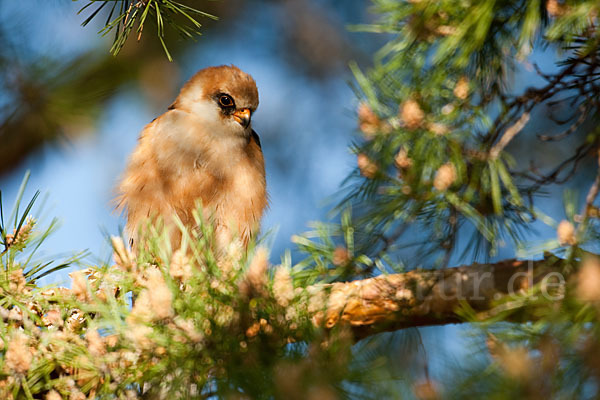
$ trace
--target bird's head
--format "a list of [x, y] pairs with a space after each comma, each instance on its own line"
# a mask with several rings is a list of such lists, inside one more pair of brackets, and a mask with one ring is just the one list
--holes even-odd
[[251, 118], [259, 103], [257, 87], [254, 78], [232, 65], [205, 68], [199, 71], [185, 84], [175, 102], [170, 108], [183, 110], [194, 114], [201, 119], [203, 124], [214, 134], [222, 136], [227, 135], [247, 137], [251, 134]]

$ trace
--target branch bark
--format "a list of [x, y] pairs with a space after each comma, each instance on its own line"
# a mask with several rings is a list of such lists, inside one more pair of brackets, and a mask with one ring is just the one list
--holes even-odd
[[546, 255], [543, 260], [531, 261], [507, 260], [491, 264], [476, 264], [439, 270], [415, 270], [400, 274], [384, 275], [367, 279], [328, 285], [329, 292], [327, 310], [314, 318], [316, 323], [332, 329], [336, 325], [349, 324], [357, 340], [373, 334], [410, 327], [427, 326], [464, 322], [459, 313], [460, 306], [469, 307], [481, 318], [490, 317], [510, 309], [512, 304], [517, 311], [513, 312], [509, 319], [515, 321], [522, 321], [532, 319], [533, 315], [528, 314], [526, 309], [516, 307], [514, 302], [510, 303], [511, 297], [516, 301], [520, 293], [538, 283], [557, 285], [556, 281], [548, 281], [553, 276], [564, 286], [565, 278], [559, 271], [561, 260], [551, 255]]

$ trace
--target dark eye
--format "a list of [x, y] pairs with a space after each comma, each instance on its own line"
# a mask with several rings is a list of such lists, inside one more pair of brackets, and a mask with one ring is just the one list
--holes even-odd
[[222, 107], [232, 107], [234, 106], [234, 102], [231, 96], [224, 94], [219, 97], [219, 102]]

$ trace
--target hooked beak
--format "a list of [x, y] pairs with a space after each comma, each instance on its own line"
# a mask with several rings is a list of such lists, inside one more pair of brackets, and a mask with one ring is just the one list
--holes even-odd
[[245, 128], [249, 126], [251, 119], [251, 113], [250, 109], [246, 108], [238, 110], [236, 110], [233, 114], [234, 119]]

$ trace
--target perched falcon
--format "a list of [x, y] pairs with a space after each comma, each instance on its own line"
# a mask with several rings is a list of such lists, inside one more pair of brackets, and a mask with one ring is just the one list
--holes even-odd
[[199, 71], [184, 85], [175, 101], [166, 112], [154, 120], [144, 128], [118, 188], [118, 205], [127, 213], [127, 229], [135, 242], [140, 229], [148, 218], [162, 220], [169, 231], [173, 248], [179, 248], [181, 235], [172, 218], [177, 217], [189, 228], [196, 226], [192, 213], [201, 201], [205, 219], [213, 224], [218, 247], [222, 247], [234, 238], [240, 238], [245, 245], [258, 230], [261, 217], [267, 205], [267, 198], [264, 161], [259, 138], [251, 126], [251, 117], [259, 103], [257, 87], [252, 77], [233, 65], [210, 67]]

